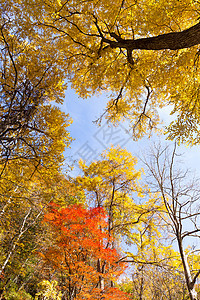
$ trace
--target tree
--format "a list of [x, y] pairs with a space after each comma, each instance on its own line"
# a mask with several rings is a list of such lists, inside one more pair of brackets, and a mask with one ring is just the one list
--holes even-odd
[[[151, 175], [151, 186], [153, 190], [159, 192], [164, 205], [167, 217], [166, 222], [177, 243], [186, 283], [190, 299], [195, 300], [197, 299], [197, 293], [195, 289], [195, 284], [197, 283], [197, 279], [200, 274], [199, 257], [199, 253], [200, 249], [196, 248], [195, 244], [195, 240], [199, 239], [200, 235], [199, 218], [200, 220], [199, 206], [198, 201], [199, 203], [200, 192], [199, 188], [196, 184], [197, 180], [191, 179], [191, 175], [186, 171], [180, 169], [174, 164], [177, 156], [176, 147], [176, 143], [171, 155], [167, 148], [163, 149], [160, 146], [153, 149], [150, 161], [145, 160], [145, 163]], [[190, 177], [190, 181], [186, 180]], [[187, 247], [188, 243], [191, 247]]]
[[[26, 114], [18, 112], [18, 116], [27, 123], [27, 116], [32, 113], [37, 101], [42, 102], [43, 88], [47, 88], [49, 95], [55, 99], [59, 98], [64, 89], [63, 80], [67, 78], [72, 84], [81, 97], [110, 90], [110, 98], [106, 110], [106, 117], [115, 123], [121, 118], [128, 118], [137, 138], [147, 133], [148, 129], [155, 127], [158, 122], [157, 108], [165, 107], [170, 104], [173, 108], [171, 113], [176, 113], [176, 118], [168, 128], [170, 139], [177, 138], [182, 142], [199, 143], [199, 132], [198, 128], [199, 120], [198, 100], [199, 94], [199, 53], [198, 49], [199, 41], [199, 15], [200, 9], [198, 0], [170, 1], [165, 0], [153, 1], [142, 1], [117, 0], [114, 4], [111, 0], [91, 1], [49, 1], [22, 1], [18, 2], [10, 0], [2, 4], [1, 28], [2, 42], [2, 58], [5, 63], [2, 69], [3, 81], [5, 77], [5, 66], [9, 62], [8, 71], [11, 75], [9, 85], [3, 85], [9, 98], [16, 97], [21, 101], [21, 97], [16, 88], [18, 82], [25, 94], [37, 99], [35, 104], [25, 108]], [[21, 70], [15, 60], [19, 53], [21, 58], [28, 58], [27, 66], [36, 65], [41, 75], [33, 78], [28, 77], [23, 83], [18, 79]], [[34, 51], [38, 52], [42, 58], [39, 63], [35, 55]], [[13, 132], [19, 126], [11, 125], [9, 132]], [[44, 86], [37, 90], [41, 78]], [[52, 74], [46, 81], [42, 79], [47, 74]], [[13, 123], [9, 112], [8, 124]], [[17, 47], [12, 47], [16, 39]], [[22, 101], [21, 109], [25, 106]]]
[[[14, 160], [25, 163], [36, 168], [41, 164], [49, 167], [50, 162], [56, 166], [61, 159], [65, 146], [69, 145], [70, 139], [69, 134], [66, 129], [71, 122], [68, 115], [66, 115], [57, 107], [51, 105], [50, 102], [62, 103], [64, 96], [64, 90], [65, 88], [63, 72], [55, 58], [56, 54], [52, 48], [51, 55], [47, 55], [45, 49], [41, 49], [42, 37], [40, 40], [32, 27], [28, 29], [20, 17], [21, 15], [17, 8], [17, 3], [3, 3], [1, 4], [0, 19], [0, 55], [1, 63], [0, 72], [1, 76], [0, 83], [0, 95], [1, 99], [0, 108], [0, 152], [1, 156], [0, 163], [0, 178], [7, 167], [9, 161]], [[27, 31], [28, 35], [23, 32]], [[16, 13], [19, 14], [17, 18]]]
[[[42, 223], [47, 207], [48, 203], [53, 200], [63, 206], [73, 202], [82, 201], [80, 194], [75, 195], [75, 189], [62, 174], [52, 173], [53, 170], [43, 170], [39, 169], [41, 173], [35, 172], [31, 179], [27, 180], [26, 176], [17, 177], [19, 169], [15, 167], [9, 181], [4, 181], [4, 185], [0, 185], [0, 197], [2, 208], [0, 213], [1, 219], [1, 223], [0, 237], [1, 241], [0, 252], [0, 293], [2, 297], [6, 297], [15, 292], [15, 294], [20, 293], [24, 290], [34, 297], [37, 290], [37, 284], [43, 279], [42, 274], [42, 270], [41, 259], [36, 254], [44, 245], [48, 245], [52, 235], [50, 230]], [[12, 170], [6, 168], [5, 173]], [[28, 173], [24, 172], [25, 176]]]
[[[50, 39], [54, 38], [53, 47], [57, 48], [64, 57], [67, 65], [68, 78], [80, 96], [84, 98], [91, 94], [111, 91], [110, 98], [106, 110], [106, 117], [115, 123], [121, 118], [127, 118], [131, 123], [135, 133], [135, 137], [140, 137], [158, 124], [158, 116], [157, 109], [171, 105], [176, 118], [169, 127], [169, 135], [170, 139], [177, 138], [182, 142], [199, 143], [199, 132], [198, 128], [199, 120], [199, 53], [198, 46], [200, 41], [199, 18], [200, 9], [199, 2], [195, 0], [173, 1], [162, 0], [156, 1], [140, 1], [118, 0], [114, 2], [110, 0], [92, 1], [70, 1], [61, 0], [57, 1], [39, 1], [36, 6], [35, 1], [27, 2], [25, 15], [35, 21], [34, 26]], [[41, 14], [38, 8], [41, 7]]]
[[150, 299], [159, 300], [161, 299], [166, 300], [171, 300], [175, 299], [180, 300], [184, 300], [188, 299], [187, 294], [187, 290], [185, 285], [184, 276], [180, 269], [176, 269], [171, 266], [163, 268], [162, 266], [150, 265], [144, 265], [142, 266], [138, 266], [134, 271], [132, 275], [132, 279], [127, 279], [120, 283], [121, 289], [125, 291], [131, 295], [132, 299], [139, 300], [146, 300]]
[[71, 122], [69, 116], [63, 113], [54, 103], [61, 104], [64, 97], [64, 72], [56, 59], [56, 51], [52, 50], [50, 56], [42, 46], [46, 45], [33, 28], [33, 24], [29, 23], [23, 12], [20, 13], [18, 3], [10, 1], [1, 1], [0, 16], [0, 57], [1, 61], [0, 70], [0, 160], [0, 232], [1, 244], [0, 251], [1, 255], [0, 264], [0, 284], [1, 292], [8, 292], [10, 285], [15, 284], [18, 290], [26, 283], [29, 277], [34, 276], [33, 265], [36, 261], [34, 252], [43, 238], [40, 222], [46, 206], [53, 196], [56, 202], [56, 195], [60, 193], [55, 188], [58, 180], [62, 178], [61, 169], [64, 160], [63, 151], [69, 146], [71, 139], [67, 128]]
[[137, 230], [141, 226], [142, 229], [146, 228], [145, 233], [151, 226], [151, 230], [156, 232], [155, 225], [157, 223], [152, 221], [155, 216], [156, 220], [156, 211], [158, 207], [153, 198], [146, 202], [145, 195], [148, 191], [147, 186], [141, 186], [140, 181], [143, 170], [137, 170], [137, 159], [130, 154], [127, 150], [123, 149], [119, 147], [112, 147], [102, 153], [100, 159], [87, 166], [85, 162], [80, 161], [80, 168], [83, 172], [83, 175], [78, 176], [73, 180], [78, 190], [84, 190], [86, 194], [86, 203], [93, 207], [103, 207], [106, 211], [108, 215], [108, 232], [115, 237], [115, 241], [121, 237], [133, 241], [136, 243], [137, 237]]
[[77, 176], [74, 181], [78, 191], [84, 189], [86, 196], [86, 203], [93, 207], [103, 207], [106, 211], [108, 215], [108, 234], [115, 237], [113, 246], [109, 241], [109, 247], [115, 247], [119, 245], [119, 241], [123, 241], [123, 251], [125, 247], [124, 242], [134, 247], [130, 251], [126, 250], [122, 255], [118, 262], [120, 265], [126, 263], [132, 265], [136, 268], [144, 268], [144, 274], [149, 265], [157, 267], [161, 270], [173, 268], [170, 264], [171, 258], [178, 255], [171, 247], [165, 243], [167, 237], [165, 224], [163, 222], [163, 205], [156, 194], [148, 197], [149, 191], [147, 185], [141, 185], [140, 180], [141, 180], [142, 170], [137, 170], [137, 159], [124, 149], [111, 147], [111, 148], [103, 152], [99, 160], [94, 162], [87, 166], [85, 162], [80, 161], [80, 167], [84, 174]]
[[45, 215], [45, 220], [51, 227], [53, 231], [54, 242], [40, 253], [44, 260], [44, 266], [51, 268], [54, 277], [56, 276], [61, 279], [59, 285], [61, 289], [63, 299], [91, 299], [91, 295], [95, 299], [109, 299], [110, 295], [114, 295], [112, 299], [128, 299], [125, 294], [110, 286], [111, 281], [115, 281], [124, 270], [116, 262], [119, 258], [117, 251], [109, 246], [108, 241], [113, 238], [106, 233], [105, 229], [107, 225], [105, 212], [100, 208], [86, 209], [80, 205], [72, 205], [65, 208], [60, 208], [57, 204], [51, 203], [50, 212]]

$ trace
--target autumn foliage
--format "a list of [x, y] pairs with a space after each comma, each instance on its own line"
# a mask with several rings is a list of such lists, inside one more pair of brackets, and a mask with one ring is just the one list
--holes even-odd
[[128, 299], [125, 293], [113, 287], [115, 282], [124, 271], [123, 267], [117, 263], [120, 257], [118, 252], [113, 246], [113, 239], [107, 232], [107, 217], [103, 208], [100, 207], [87, 209], [80, 205], [72, 205], [65, 208], [60, 208], [57, 204], [51, 203], [49, 213], [45, 215], [44, 221], [50, 225], [54, 233], [54, 244], [40, 254], [43, 258], [45, 266], [49, 266], [56, 277], [60, 278], [60, 287], [63, 292], [64, 288], [69, 299]]
[[[160, 120], [169, 110], [172, 117], [163, 128], [170, 140], [191, 145], [200, 145], [200, 0], [139, 0], [135, 1], [125, 0], [0, 0], [0, 300], [66, 300], [96, 299], [107, 300], [128, 299], [126, 292], [135, 300], [164, 299], [200, 299], [199, 277], [200, 273], [199, 257], [200, 217], [199, 207], [200, 191], [197, 180], [187, 182], [187, 171], [178, 171], [176, 159], [179, 155], [175, 147], [172, 156], [164, 149], [154, 147], [149, 159], [138, 162], [126, 149], [121, 149], [116, 141], [122, 146], [129, 142], [130, 149], [135, 152], [131, 139], [124, 139], [119, 130], [119, 140], [110, 137], [114, 145], [101, 154], [95, 149], [95, 161], [79, 161], [79, 175], [72, 178], [71, 170], [79, 152], [72, 150], [70, 159], [67, 150], [72, 140], [68, 127], [71, 123], [70, 106], [61, 107], [66, 95], [67, 85], [76, 91], [80, 98], [101, 95], [108, 100], [104, 111], [99, 111], [94, 99], [93, 118], [99, 126], [104, 119], [118, 127], [123, 120], [131, 126], [129, 133], [136, 140], [151, 135], [154, 130], [160, 133]], [[74, 122], [86, 129], [83, 138], [83, 148], [87, 135], [86, 114], [82, 120], [76, 110]], [[125, 263], [134, 267], [126, 280]], [[103, 125], [101, 132], [106, 139], [106, 149], [110, 141]], [[118, 244], [122, 246], [124, 253], [120, 255]], [[178, 252], [172, 248], [176, 240]], [[92, 136], [103, 145], [96, 135]], [[82, 131], [77, 131], [79, 138]], [[146, 139], [142, 148], [148, 143]]]

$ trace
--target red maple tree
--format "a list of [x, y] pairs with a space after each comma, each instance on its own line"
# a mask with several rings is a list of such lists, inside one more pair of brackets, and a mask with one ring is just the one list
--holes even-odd
[[44, 221], [50, 225], [54, 239], [53, 244], [41, 253], [46, 266], [51, 267], [52, 273], [59, 278], [58, 284], [66, 298], [70, 300], [75, 299], [79, 300], [84, 299], [125, 299], [129, 299], [127, 294], [114, 287], [114, 283], [124, 271], [124, 267], [116, 263], [120, 257], [118, 251], [112, 247], [112, 238], [107, 232], [107, 215], [102, 207], [86, 209], [81, 205], [72, 205], [66, 208], [60, 208], [57, 204], [51, 203], [50, 212], [45, 215]]

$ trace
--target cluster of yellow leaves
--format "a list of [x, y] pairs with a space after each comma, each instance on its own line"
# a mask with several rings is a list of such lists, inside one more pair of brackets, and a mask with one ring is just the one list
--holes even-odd
[[[84, 98], [92, 94], [110, 90], [110, 100], [107, 106], [107, 118], [115, 123], [121, 118], [128, 118], [133, 127], [136, 137], [141, 137], [158, 124], [158, 117], [157, 108], [163, 108], [170, 104], [174, 107], [173, 113], [178, 114], [177, 120], [173, 122], [169, 128], [170, 138], [178, 137], [182, 142], [199, 143], [198, 135], [199, 113], [198, 95], [199, 85], [199, 57], [198, 46], [175, 51], [167, 50], [158, 51], [148, 50], [134, 50], [132, 54], [133, 64], [127, 62], [127, 52], [123, 49], [112, 48], [106, 43], [106, 39], [115, 41], [112, 33], [117, 34], [123, 39], [136, 39], [150, 37], [172, 32], [184, 30], [198, 23], [200, 9], [198, 1], [193, 0], [175, 1], [160, 0], [155, 2], [143, 0], [133, 2], [116, 0], [114, 4], [111, 0], [93, 1], [67, 1], [62, 0], [56, 1], [23, 1], [16, 2], [10, 0], [7, 6], [2, 0], [2, 9], [3, 13], [2, 24], [7, 23], [2, 29], [9, 43], [14, 41], [19, 46], [14, 50], [20, 52], [20, 58], [17, 66], [26, 66], [26, 71], [31, 80], [38, 80], [38, 74], [43, 75], [46, 69], [50, 70], [51, 76], [44, 81], [47, 88], [46, 93], [47, 97], [57, 101], [61, 99], [63, 95], [64, 79], [68, 78], [80, 96]], [[18, 39], [14, 28], [20, 28], [17, 32]], [[8, 22], [6, 15], [12, 16]], [[147, 97], [150, 90], [150, 98]], [[102, 43], [102, 34], [104, 38]]]
[[[171, 104], [174, 108], [173, 113], [178, 114], [177, 120], [172, 123], [169, 129], [171, 139], [177, 137], [183, 142], [199, 143], [198, 135], [199, 113], [198, 95], [199, 85], [199, 57], [198, 46], [175, 51], [167, 50], [158, 51], [148, 50], [134, 50], [132, 54], [133, 64], [127, 62], [127, 52], [122, 49], [112, 48], [106, 43], [106, 39], [116, 41], [111, 33], [118, 34], [123, 39], [136, 39], [150, 37], [172, 32], [184, 30], [198, 23], [200, 9], [198, 1], [193, 0], [175, 1], [162, 0], [158, 1], [123, 1], [117, 0], [114, 4], [111, 0], [93, 1], [67, 1], [62, 0], [56, 1], [23, 1], [16, 2], [10, 0], [7, 6], [2, 0], [2, 11], [4, 11], [2, 23], [6, 21], [6, 13], [12, 17], [4, 27], [5, 36], [10, 29], [8, 42], [17, 40], [18, 45], [16, 51], [20, 52], [19, 66], [26, 66], [28, 77], [38, 79], [38, 72], [43, 75], [46, 69], [51, 70], [51, 76], [45, 80], [47, 97], [57, 101], [61, 99], [63, 94], [64, 79], [68, 78], [80, 96], [84, 98], [92, 94], [110, 90], [110, 100], [107, 106], [107, 118], [116, 123], [122, 118], [127, 118], [134, 129], [134, 133], [137, 138], [147, 133], [149, 129], [156, 127], [159, 122], [157, 108], [163, 108]], [[16, 37], [15, 27], [21, 30], [16, 32], [19, 38]], [[105, 39], [102, 44], [102, 34]], [[150, 98], [147, 97], [150, 90]]]
[[35, 300], [41, 299], [42, 296], [44, 298], [42, 299], [51, 300], [61, 300], [61, 296], [62, 296], [61, 292], [58, 292], [56, 288], [56, 287], [58, 283], [55, 281], [49, 282], [48, 280], [44, 280], [38, 284], [38, 289], [40, 290], [36, 295]]
[[[178, 120], [170, 126], [171, 138], [178, 137], [183, 141], [188, 140], [193, 143], [198, 143], [198, 131], [196, 123], [199, 123], [198, 94], [199, 85], [198, 50], [197, 46], [187, 49], [175, 51], [166, 50], [156, 51], [135, 50], [132, 55], [134, 63], [131, 67], [126, 58], [126, 51], [122, 49], [112, 49], [105, 41], [101, 44], [100, 30], [106, 39], [114, 40], [110, 33], [120, 34], [123, 39], [143, 38], [186, 29], [198, 23], [200, 9], [198, 1], [191, 0], [177, 1], [160, 0], [155, 2], [143, 0], [132, 2], [119, 0], [114, 2], [110, 0], [94, 1], [59, 1], [34, 2], [30, 1], [26, 5], [27, 17], [29, 13], [38, 23], [40, 32], [46, 35], [53, 44], [53, 49], [59, 49], [59, 57], [65, 58], [66, 70], [73, 86], [82, 98], [97, 92], [111, 91], [111, 99], [107, 107], [107, 117], [115, 122], [124, 117], [128, 118], [133, 126], [139, 121], [140, 126], [136, 128], [136, 136], [140, 137], [147, 132], [149, 128], [156, 126], [158, 122], [158, 115], [156, 109], [160, 107], [165, 107], [171, 103], [174, 107], [174, 113], [178, 113]], [[142, 114], [147, 96], [147, 86], [152, 92], [144, 114]], [[39, 7], [41, 7], [42, 15], [40, 14]], [[48, 41], [45, 48], [49, 47]], [[193, 129], [194, 136], [190, 133]], [[52, 37], [57, 38], [52, 41]]]
[[[55, 103], [61, 104], [64, 97], [66, 72], [64, 67], [65, 63], [61, 61], [60, 52], [43, 32], [33, 21], [25, 1], [11, 1], [0, 1], [0, 21], [1, 25], [0, 36], [0, 48], [1, 70], [0, 83], [1, 87], [0, 94], [1, 101], [0, 105], [1, 119], [0, 150], [1, 154], [0, 163], [0, 189], [1, 241], [0, 255], [1, 273], [3, 268], [3, 275], [2, 287], [6, 284], [7, 276], [12, 280], [18, 276], [25, 278], [29, 273], [29, 262], [34, 256], [34, 251], [38, 246], [42, 233], [40, 220], [47, 204], [53, 198], [60, 203], [65, 202], [63, 185], [66, 181], [61, 174], [61, 170], [64, 160], [63, 151], [69, 146], [71, 139], [67, 128], [71, 123], [71, 119], [58, 108]], [[41, 8], [34, 7], [39, 13]]]

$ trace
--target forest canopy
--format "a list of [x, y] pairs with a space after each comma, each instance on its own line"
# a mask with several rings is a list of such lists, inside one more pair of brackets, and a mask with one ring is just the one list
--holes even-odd
[[[200, 274], [199, 249], [195, 244], [199, 237], [199, 188], [196, 179], [192, 181], [188, 172], [177, 168], [178, 144], [198, 145], [200, 141], [199, 127], [200, 121], [199, 94], [200, 88], [199, 61], [200, 47], [200, 2], [196, 0], [115, 0], [44, 0], [0, 0], [0, 179], [0, 299], [76, 300], [87, 299], [139, 299], [184, 299], [197, 300], [199, 291], [198, 278]], [[173, 120], [164, 131], [169, 139], [175, 142], [173, 150], [155, 145], [149, 159], [142, 160], [148, 175], [137, 164], [138, 160], [128, 150], [112, 146], [101, 154], [99, 159], [90, 163], [79, 161], [79, 175], [74, 177], [63, 173], [64, 152], [73, 141], [68, 129], [72, 121], [69, 114], [62, 111], [62, 104], [65, 99], [65, 91], [69, 85], [82, 99], [101, 94], [107, 99], [107, 105], [96, 121], [100, 127], [103, 118], [116, 126], [122, 121], [128, 121], [133, 139], [137, 140], [160, 129], [159, 111], [170, 107]], [[131, 265], [132, 278], [126, 277], [125, 269]], [[130, 245], [131, 251], [123, 251], [123, 244]], [[196, 241], [189, 248], [187, 239]], [[176, 250], [171, 246], [176, 241]]]
[[[129, 120], [136, 138], [142, 136], [151, 129], [156, 127], [158, 120], [157, 108], [163, 108], [170, 105], [176, 117], [168, 129], [170, 139], [177, 138], [184, 142], [199, 143], [198, 127], [199, 117], [198, 93], [199, 89], [199, 70], [198, 66], [199, 56], [198, 44], [200, 40], [199, 33], [199, 2], [195, 0], [175, 1], [115, 1], [103, 0], [101, 1], [49, 1], [41, 2], [29, 1], [25, 6], [27, 10], [22, 9], [23, 1], [11, 8], [15, 15], [19, 11], [23, 22], [31, 37], [44, 43], [43, 52], [51, 47], [51, 57], [54, 52], [58, 61], [62, 60], [62, 69], [66, 74], [68, 79], [80, 96], [84, 98], [95, 93], [109, 92], [109, 99], [105, 113], [106, 118], [114, 122], [124, 118]], [[22, 29], [21, 35], [27, 35], [27, 31]]]

